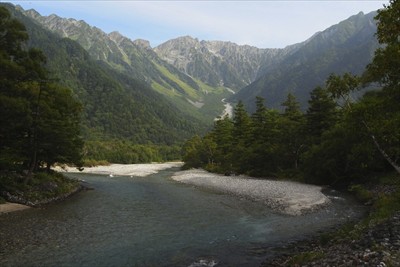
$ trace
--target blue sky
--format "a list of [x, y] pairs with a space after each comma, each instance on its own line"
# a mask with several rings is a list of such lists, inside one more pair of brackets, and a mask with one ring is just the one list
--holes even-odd
[[315, 33], [324, 29], [360, 12], [368, 13], [383, 7], [390, 2], [381, 0], [357, 1], [340, 0], [342, 1], [315, 0], [303, 1], [298, 0], [284, 1], [222, 1], [181, 1], [128, 1], [97, 1], [93, 0], [83, 1], [40, 1], [36, 0], [24, 1], [0, 1], [21, 5], [25, 9], [34, 9], [43, 15], [57, 14], [62, 17], [73, 18], [85, 21], [92, 26], [96, 26], [106, 32], [118, 31], [133, 40], [138, 39], [144, 39], [149, 41], [153, 47], [168, 40], [182, 36], [189, 35], [200, 40], [215, 40], [230, 41], [241, 45], [246, 44], [262, 48], [280, 48], [303, 41], [310, 37]]

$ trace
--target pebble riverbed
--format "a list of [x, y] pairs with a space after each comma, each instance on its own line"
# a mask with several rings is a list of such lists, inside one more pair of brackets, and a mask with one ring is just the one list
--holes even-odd
[[256, 179], [241, 175], [239, 176], [226, 176], [212, 173], [199, 169], [193, 169], [182, 171], [175, 173], [172, 177], [173, 180], [187, 184], [197, 186], [214, 190], [235, 195], [264, 203], [271, 208], [284, 214], [293, 215], [300, 215], [305, 212], [309, 212], [329, 203], [329, 198], [321, 192], [322, 188], [317, 186], [288, 181], [280, 181], [268, 179]]
[[323, 256], [322, 257], [302, 265], [295, 265], [307, 267], [316, 266], [326, 267], [369, 266], [380, 267], [393, 266], [395, 267], [400, 266], [400, 212], [398, 212], [385, 222], [375, 225], [370, 225], [367, 231], [364, 232], [358, 240], [350, 240], [346, 239], [340, 240], [335, 240], [322, 245], [317, 239], [298, 242], [283, 247], [279, 257], [267, 261], [261, 266], [265, 267], [270, 266], [290, 266], [289, 263], [294, 255], [306, 252], [317, 253]]

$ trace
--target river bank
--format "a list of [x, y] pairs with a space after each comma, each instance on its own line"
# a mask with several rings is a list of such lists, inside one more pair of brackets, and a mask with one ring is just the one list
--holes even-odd
[[7, 202], [3, 204], [0, 204], [0, 215], [4, 213], [8, 213], [17, 211], [24, 210], [30, 208], [29, 206], [24, 205], [16, 203], [11, 203]]
[[89, 189], [87, 186], [83, 185], [81, 181], [68, 178], [61, 174], [54, 172], [46, 172], [42, 171], [34, 174], [27, 182], [26, 180], [26, 176], [15, 172], [2, 172], [0, 175], [0, 197], [6, 201], [6, 203], [0, 204], [0, 214], [26, 209], [30, 207], [37, 207], [64, 200], [69, 197], [81, 191]]
[[381, 174], [381, 176], [364, 183], [363, 185], [356, 185], [357, 191], [353, 192], [368, 208], [368, 214], [361, 219], [352, 223], [345, 224], [331, 231], [316, 235], [308, 239], [286, 245], [278, 249], [277, 256], [264, 262], [261, 267], [274, 266], [375, 266], [383, 267], [390, 266], [400, 266], [400, 182], [397, 174]]
[[184, 164], [181, 162], [167, 162], [165, 163], [159, 163], [137, 164], [113, 164], [101, 166], [90, 167], [86, 167], [81, 171], [74, 167], [65, 166], [65, 167], [56, 166], [53, 170], [63, 173], [63, 172], [76, 173], [100, 174], [112, 176], [139, 176], [144, 177], [149, 175], [154, 174], [162, 170], [176, 167], [180, 167]]
[[[173, 180], [183, 183], [203, 187], [265, 203], [269, 207], [281, 213], [292, 215], [299, 215], [305, 212], [311, 211], [325, 205], [329, 204], [329, 198], [321, 192], [322, 188], [317, 186], [287, 181], [279, 181], [263, 179], [256, 179], [245, 176], [226, 176], [210, 173], [206, 171], [198, 169], [189, 170], [176, 172], [172, 177]], [[137, 164], [113, 164], [106, 166], [86, 167], [83, 171], [79, 171], [75, 168], [71, 167], [56, 167], [55, 170], [61, 172], [96, 174], [107, 175], [111, 177], [118, 176], [139, 176], [144, 177], [158, 172], [165, 169], [181, 167], [183, 163], [179, 162], [169, 162], [167, 163]]]
[[289, 216], [273, 211], [261, 201], [255, 201], [228, 193], [222, 193], [176, 182], [170, 178], [179, 171], [176, 167], [145, 177], [139, 177], [98, 175], [79, 173], [63, 174], [68, 177], [86, 181], [94, 190], [84, 193], [77, 194], [67, 200], [38, 209], [30, 209], [0, 217], [0, 266], [28, 266], [32, 265], [49, 266], [196, 266], [203, 263], [210, 264], [214, 262], [216, 267], [233, 266], [248, 267], [259, 266], [271, 253], [259, 253], [265, 247], [277, 247], [346, 222], [351, 213], [353, 218], [359, 216], [359, 204], [339, 199], [342, 195], [337, 193], [338, 198], [331, 198], [331, 204], [301, 216]]
[[324, 267], [331, 266], [343, 267], [348, 266], [371, 266], [378, 267], [395, 266], [400, 266], [400, 212], [397, 212], [388, 219], [377, 224], [372, 224], [365, 230], [361, 233], [354, 235], [350, 233], [346, 236], [344, 231], [340, 234], [341, 230], [315, 238], [289, 244], [278, 249], [279, 256], [266, 261], [261, 265], [262, 267], [277, 266], [303, 266], [305, 267], [318, 266]]
[[175, 173], [172, 177], [173, 180], [187, 184], [203, 187], [235, 195], [264, 203], [269, 207], [276, 211], [290, 215], [300, 215], [306, 212], [312, 211], [330, 203], [329, 198], [321, 192], [322, 187], [294, 182], [288, 181], [280, 181], [264, 179], [256, 179], [245, 176], [226, 176], [212, 173], [199, 169], [193, 169]]

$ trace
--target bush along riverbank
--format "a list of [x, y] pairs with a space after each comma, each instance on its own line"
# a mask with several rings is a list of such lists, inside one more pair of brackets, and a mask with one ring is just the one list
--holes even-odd
[[63, 200], [73, 194], [88, 188], [82, 185], [80, 181], [68, 178], [59, 173], [51, 171], [47, 172], [36, 172], [30, 180], [26, 182], [25, 175], [14, 172], [4, 172], [0, 173], [0, 198], [3, 198], [3, 203], [5, 201], [22, 204], [33, 207], [35, 207]]
[[366, 217], [359, 222], [346, 224], [331, 232], [322, 234], [313, 238], [293, 243], [278, 249], [277, 256], [264, 262], [262, 266], [379, 266], [400, 266], [400, 177], [396, 174], [391, 174], [383, 177], [371, 179], [368, 183], [361, 185], [354, 185], [349, 188], [358, 198], [358, 199], [371, 207]]

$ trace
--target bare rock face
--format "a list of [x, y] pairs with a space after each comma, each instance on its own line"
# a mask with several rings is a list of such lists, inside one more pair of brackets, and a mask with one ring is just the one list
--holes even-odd
[[[61, 18], [55, 15], [42, 16], [34, 10], [22, 11], [24, 14], [32, 18], [46, 28], [63, 37], [67, 37], [76, 41], [87, 50], [94, 59], [104, 61], [119, 71], [126, 71], [129, 75], [155, 86], [156, 90], [170, 96], [176, 96], [180, 99], [189, 99], [194, 102], [203, 100], [204, 94], [196, 80], [215, 88], [222, 86], [228, 90], [238, 93], [228, 99], [232, 102], [242, 101], [251, 111], [256, 95], [265, 98], [267, 106], [279, 109], [288, 92], [293, 93], [303, 107], [307, 105], [309, 94], [315, 87], [323, 84], [329, 74], [348, 72], [359, 74], [371, 60], [374, 52], [378, 45], [375, 35], [376, 27], [374, 20], [375, 13], [366, 14], [360, 13], [311, 36], [308, 40], [279, 49], [263, 49], [247, 45], [239, 45], [231, 42], [219, 41], [202, 41], [190, 36], [185, 36], [170, 40], [154, 48], [151, 47], [149, 42], [141, 39], [133, 41], [117, 32], [107, 34], [83, 21]], [[182, 80], [185, 86], [180, 86]]]
[[163, 59], [185, 73], [201, 80], [215, 86], [225, 86], [237, 91], [238, 90], [254, 81], [257, 77], [261, 66], [274, 58], [278, 59], [282, 54], [282, 49], [262, 49], [247, 45], [239, 45], [231, 42], [217, 41], [200, 41], [189, 36], [185, 36], [170, 40], [154, 48], [154, 51]]
[[149, 41], [147, 40], [141, 39], [137, 39], [133, 41], [134, 44], [140, 47], [147, 49], [150, 49], [148, 50], [152, 49]]

